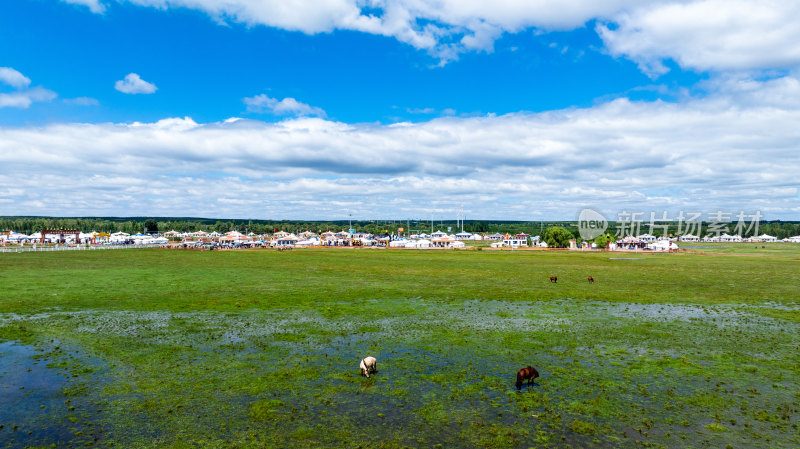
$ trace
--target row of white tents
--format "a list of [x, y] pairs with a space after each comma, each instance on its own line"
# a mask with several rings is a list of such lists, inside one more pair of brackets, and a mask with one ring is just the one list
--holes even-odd
[[766, 242], [785, 242], [800, 243], [800, 236], [791, 237], [780, 240], [777, 237], [764, 234], [758, 236], [744, 237], [740, 235], [731, 235], [726, 233], [717, 234], [710, 234], [704, 237], [700, 237], [692, 234], [687, 234], [667, 239], [661, 238], [648, 234], [644, 234], [637, 237], [628, 236], [624, 239], [632, 239], [640, 242], [651, 243], [663, 240], [667, 240], [675, 242]]
[[[339, 246], [357, 245], [362, 246], [387, 246], [393, 248], [460, 248], [466, 246], [464, 241], [468, 234], [470, 238], [465, 240], [479, 240], [483, 237], [479, 234], [460, 233], [455, 235], [438, 231], [431, 234], [415, 234], [407, 237], [391, 236], [384, 236], [380, 237], [365, 233], [326, 232], [319, 235], [309, 232], [305, 232], [298, 235], [281, 232], [277, 232], [270, 238], [266, 237], [256, 240], [258, 236], [249, 234], [245, 236], [234, 231], [217, 238], [220, 242], [229, 241], [260, 244], [265, 246], [282, 247]], [[186, 238], [197, 238], [195, 234]]]
[[[46, 243], [55, 243], [63, 239], [64, 243], [73, 244], [96, 243], [115, 243], [131, 242], [135, 244], [165, 244], [169, 242], [168, 238], [161, 236], [154, 236], [142, 234], [135, 234], [133, 235], [122, 232], [111, 234], [95, 232], [87, 233], [81, 232], [78, 234], [68, 234], [48, 233], [43, 236]], [[29, 235], [13, 232], [7, 235], [0, 235], [0, 240], [21, 244], [34, 244], [42, 242], [42, 236], [41, 232], [36, 232]]]
[[[414, 234], [407, 237], [390, 236], [378, 237], [366, 233], [326, 232], [319, 235], [309, 231], [296, 235], [281, 231], [269, 236], [258, 236], [251, 232], [246, 235], [236, 231], [225, 233], [199, 231], [191, 233], [179, 233], [175, 231], [170, 231], [158, 236], [119, 232], [111, 234], [95, 232], [88, 233], [70, 234], [61, 235], [48, 233], [45, 237], [45, 241], [54, 242], [62, 238], [68, 243], [104, 243], [167, 244], [170, 238], [179, 238], [186, 242], [195, 239], [205, 239], [222, 243], [241, 244], [257, 244], [267, 246], [293, 246], [297, 247], [320, 246], [342, 246], [356, 242], [361, 246], [386, 246], [394, 248], [456, 248], [465, 247], [464, 240], [493, 240], [492, 247], [519, 247], [528, 246], [529, 242], [535, 246], [546, 247], [546, 243], [540, 241], [539, 236], [512, 236], [499, 234], [485, 235], [464, 232], [453, 234], [437, 231], [430, 234]], [[628, 236], [613, 243], [613, 249], [634, 246], [656, 250], [678, 249], [676, 242], [783, 242], [800, 243], [800, 235], [780, 240], [776, 237], [765, 234], [759, 236], [745, 237], [724, 233], [720, 235], [710, 235], [702, 238], [689, 234], [666, 239], [647, 234], [636, 236]], [[29, 235], [13, 232], [9, 234], [0, 234], [0, 240], [18, 244], [37, 243], [43, 241], [40, 231]]]

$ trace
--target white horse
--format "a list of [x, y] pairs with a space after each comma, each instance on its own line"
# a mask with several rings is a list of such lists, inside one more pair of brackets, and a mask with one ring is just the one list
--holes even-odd
[[370, 373], [373, 373], [377, 371], [377, 362], [376, 358], [370, 356], [361, 360], [360, 364], [360, 368], [362, 375], [364, 375], [368, 378], [370, 377]]

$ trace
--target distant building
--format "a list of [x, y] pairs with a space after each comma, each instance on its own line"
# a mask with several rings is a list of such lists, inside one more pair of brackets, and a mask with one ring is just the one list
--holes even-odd
[[503, 246], [506, 247], [516, 248], [519, 247], [528, 247], [528, 242], [527, 238], [519, 238], [515, 236], [513, 237], [508, 237], [503, 240]]

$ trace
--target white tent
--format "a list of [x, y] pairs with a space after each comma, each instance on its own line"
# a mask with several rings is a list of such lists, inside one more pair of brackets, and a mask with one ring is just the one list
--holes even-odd
[[646, 248], [656, 251], [662, 251], [677, 250], [678, 246], [676, 243], [665, 240], [658, 240], [658, 241], [648, 244]]
[[306, 247], [313, 246], [321, 244], [320, 243], [319, 239], [315, 237], [311, 239], [298, 241], [295, 244], [296, 247]]
[[421, 239], [423, 240], [410, 241], [406, 244], [405, 248], [428, 248], [431, 246], [431, 242], [429, 240]]
[[719, 241], [724, 242], [741, 242], [743, 238], [739, 235], [730, 235], [726, 233], [723, 233], [723, 234], [719, 236]]
[[302, 240], [293, 234], [290, 234], [276, 239], [271, 242], [271, 246], [294, 246], [298, 242]]
[[228, 232], [225, 236], [219, 238], [220, 241], [237, 242], [251, 241], [251, 238], [240, 233], [236, 231]]
[[109, 237], [110, 242], [122, 242], [126, 240], [130, 237], [130, 234], [129, 234], [122, 232], [118, 232], [110, 235], [110, 239]]

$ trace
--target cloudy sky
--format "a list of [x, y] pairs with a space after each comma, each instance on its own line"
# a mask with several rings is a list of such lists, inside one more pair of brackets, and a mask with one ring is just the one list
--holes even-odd
[[800, 219], [800, 2], [772, 0], [320, 0], [19, 0], [0, 2], [0, 215], [191, 216], [268, 219], [374, 219], [454, 218], [462, 206], [468, 219], [574, 219], [588, 205], [613, 219], [623, 211], [676, 215], [681, 211], [740, 213], [760, 211], [768, 219]]

